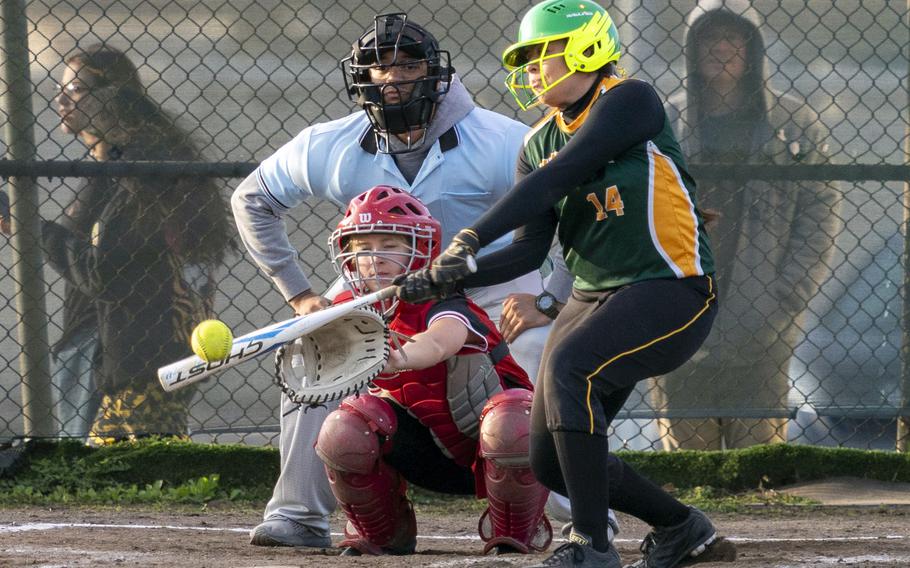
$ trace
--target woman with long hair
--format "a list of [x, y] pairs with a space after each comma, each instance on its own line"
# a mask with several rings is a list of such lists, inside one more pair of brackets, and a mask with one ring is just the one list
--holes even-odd
[[[153, 434], [186, 434], [187, 406], [195, 391], [166, 394], [158, 386], [155, 370], [163, 363], [185, 355], [193, 324], [211, 315], [214, 295], [213, 273], [233, 245], [227, 209], [213, 182], [206, 178], [152, 176], [87, 179], [61, 221], [43, 224], [49, 262], [66, 280], [64, 333], [56, 351], [61, 405], [90, 419], [100, 404], [91, 435], [102, 440]], [[198, 160], [200, 152], [190, 137], [146, 92], [135, 67], [125, 54], [102, 43], [78, 50], [66, 58], [62, 81], [55, 103], [63, 131], [80, 137], [95, 160], [163, 161]], [[95, 353], [90, 366], [86, 365], [87, 353]], [[88, 408], [73, 407], [73, 401], [82, 401]], [[77, 355], [68, 349], [78, 344]], [[93, 386], [84, 379], [91, 374]], [[58, 356], [65, 349], [69, 357]]]

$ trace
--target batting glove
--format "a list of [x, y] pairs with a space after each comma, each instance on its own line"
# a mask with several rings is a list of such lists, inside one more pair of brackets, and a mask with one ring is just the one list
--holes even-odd
[[474, 231], [470, 229], [463, 229], [453, 237], [452, 241], [443, 253], [435, 259], [430, 270], [430, 276], [434, 284], [443, 286], [453, 284], [463, 279], [470, 274], [476, 272], [477, 268], [474, 256], [480, 247], [479, 239]]
[[456, 293], [456, 285], [445, 285], [441, 286], [437, 285], [432, 281], [429, 269], [425, 268], [406, 275], [401, 275], [392, 282], [399, 287], [397, 294], [401, 300], [410, 303], [421, 303], [437, 299], [444, 299]]

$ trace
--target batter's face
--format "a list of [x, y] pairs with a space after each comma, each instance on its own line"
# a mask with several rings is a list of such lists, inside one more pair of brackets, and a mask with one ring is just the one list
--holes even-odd
[[91, 89], [79, 75], [80, 65], [72, 63], [64, 69], [58, 94], [54, 97], [54, 104], [61, 121], [61, 131], [70, 134], [78, 134], [91, 128], [94, 117], [100, 116], [104, 105], [92, 94]]
[[541, 59], [542, 45], [528, 47], [527, 57], [530, 62], [527, 66], [527, 73], [530, 85], [535, 93], [541, 93], [539, 99], [543, 104], [553, 108], [566, 108], [576, 101], [588, 89], [587, 85], [579, 92], [582, 82], [586, 85], [590, 82], [584, 74], [570, 72], [563, 55], [566, 47], [566, 39], [547, 43], [545, 55]]
[[381, 53], [380, 63], [371, 67], [369, 73], [371, 82], [378, 85], [385, 85], [382, 89], [383, 102], [387, 104], [401, 104], [409, 100], [413, 92], [415, 84], [414, 82], [426, 77], [428, 70], [427, 61], [413, 57], [399, 49], [396, 59], [394, 50], [388, 50]]
[[349, 245], [351, 252], [356, 253], [355, 257], [356, 269], [359, 277], [371, 293], [391, 284], [394, 278], [407, 271], [412, 259], [413, 253], [409, 239], [401, 235], [376, 233], [350, 236]]
[[718, 83], [737, 83], [745, 76], [747, 69], [747, 39], [741, 30], [729, 25], [719, 25], [704, 31], [697, 46], [697, 71], [702, 80], [707, 84]]

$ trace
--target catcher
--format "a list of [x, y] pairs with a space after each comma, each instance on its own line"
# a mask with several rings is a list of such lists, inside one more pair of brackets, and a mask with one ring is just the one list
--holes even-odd
[[[489, 503], [478, 524], [486, 553], [544, 551], [552, 539], [552, 529], [543, 511], [549, 493], [531, 474], [528, 458], [528, 438], [532, 383], [513, 359], [504, 340], [486, 314], [470, 300], [458, 293], [444, 300], [413, 304], [388, 299], [379, 306], [393, 335], [404, 340], [394, 342], [386, 364], [370, 393], [350, 396], [324, 421], [314, 449], [324, 463], [333, 493], [348, 518], [342, 555], [413, 554], [416, 543], [415, 513], [406, 494], [407, 482], [437, 492], [485, 497]], [[329, 240], [334, 265], [348, 285], [347, 299], [385, 288], [402, 275], [429, 265], [440, 250], [440, 225], [419, 200], [402, 190], [388, 186], [377, 186], [354, 198]]]

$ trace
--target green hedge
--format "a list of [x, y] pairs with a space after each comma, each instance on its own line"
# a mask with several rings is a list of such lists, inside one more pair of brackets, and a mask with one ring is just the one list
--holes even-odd
[[[97, 484], [147, 484], [159, 481], [175, 486], [200, 477], [219, 474], [221, 486], [227, 489], [271, 488], [279, 473], [279, 457], [277, 449], [230, 444], [200, 444], [171, 439], [150, 439], [136, 442], [125, 442], [99, 448], [90, 448], [76, 442], [30, 442], [15, 467], [7, 469], [2, 476], [22, 483], [65, 467]], [[707, 486], [730, 491], [777, 487], [796, 482], [844, 476], [864, 477], [877, 480], [910, 482], [910, 455], [888, 452], [786, 445], [781, 444], [720, 452], [683, 451], [669, 452], [618, 452], [624, 460], [647, 477], [660, 484], [671, 484], [679, 489]]]
[[687, 451], [665, 452], [617, 452], [621, 457], [645, 476], [660, 484], [672, 484], [678, 488], [709, 486], [734, 491], [763, 487], [774, 488], [798, 482], [848, 476], [859, 477], [885, 481], [899, 481], [910, 482], [910, 455], [891, 452], [778, 444], [751, 447], [747, 449], [718, 452]]

